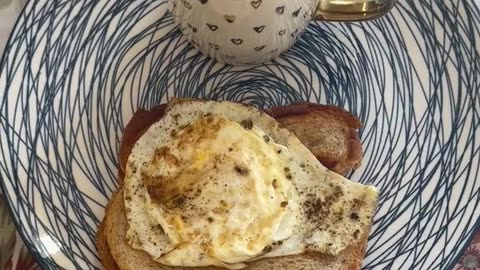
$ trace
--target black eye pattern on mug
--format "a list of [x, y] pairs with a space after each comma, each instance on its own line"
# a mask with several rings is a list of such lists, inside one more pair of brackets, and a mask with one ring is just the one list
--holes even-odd
[[192, 32], [196, 33], [197, 32], [197, 28], [193, 26], [189, 23], [187, 24], [188, 26], [192, 31]]
[[298, 17], [299, 14], [302, 8], [301, 6], [300, 8], [299, 8], [295, 11], [292, 13], [293, 18], [294, 17]]
[[259, 26], [252, 28], [258, 33], [260, 33], [265, 29], [265, 25], [261, 25], [263, 26]]
[[285, 8], [285, 6], [279, 6], [281, 7], [277, 7], [276, 10], [277, 14], [282, 15], [283, 15]]
[[209, 46], [214, 49], [217, 50], [221, 49], [220, 48], [220, 46], [216, 44], [212, 43], [209, 43]]
[[[226, 21], [231, 24], [235, 22], [237, 18], [235, 15], [227, 14], [223, 16]], [[263, 2], [263, 0], [251, 0], [250, 5], [255, 9], [259, 9]], [[259, 34], [265, 30], [267, 26], [265, 25], [260, 25], [252, 27], [254, 31]], [[279, 15], [283, 15], [286, 10], [286, 6], [282, 5], [275, 8], [275, 12]], [[206, 25], [210, 31], [214, 32], [218, 30], [221, 26], [214, 24], [206, 23]], [[233, 38], [229, 41], [238, 46], [242, 45], [244, 43], [244, 39], [238, 38]], [[297, 18], [300, 14], [302, 10], [302, 7], [300, 7], [291, 13], [293, 18]], [[264, 51], [267, 47], [267, 45], [262, 45], [252, 48], [256, 52]], [[220, 50], [221, 46], [217, 44], [212, 43], [208, 43], [209, 47], [215, 50]], [[191, 9], [193, 5], [187, 1], [189, 0], [180, 0], [186, 8]], [[194, 33], [198, 33], [198, 28], [188, 23], [187, 23], [188, 28]], [[300, 31], [298, 28], [294, 32], [290, 33], [290, 36], [295, 39], [297, 38]], [[281, 29], [278, 33], [279, 36], [283, 36], [287, 33], [287, 29]], [[279, 52], [279, 48], [275, 48], [270, 50], [270, 54], [275, 54]], [[204, 5], [208, 4], [208, 0], [198, 0], [200, 4]], [[308, 10], [302, 13], [304, 19], [310, 15]], [[229, 55], [224, 57], [228, 58], [227, 59], [231, 60], [235, 59], [235, 56]], [[199, 46], [198, 42], [191, 41], [195, 44], [193, 45]], [[186, 30], [187, 26], [182, 29], [182, 32]], [[174, 6], [176, 1], [174, 1]]]
[[188, 9], [192, 9], [192, 4], [185, 0], [181, 0], [181, 1], [186, 8]]
[[262, 0], [258, 0], [254, 1], [251, 1], [251, 4], [253, 8], [258, 9], [258, 7], [262, 4]]
[[291, 33], [291, 37], [294, 37], [295, 38], [299, 32], [301, 30], [297, 29], [295, 31]]
[[243, 39], [231, 39], [231, 42], [235, 44], [235, 45], [239, 45], [243, 43]]
[[264, 44], [263, 46], [259, 46], [254, 48], [254, 50], [258, 52], [262, 50], [266, 47]]
[[211, 24], [208, 23], [206, 24], [211, 31], [216, 31], [218, 28], [218, 26]]
[[235, 21], [236, 17], [233, 15], [225, 15], [224, 17], [227, 22], [232, 23]]

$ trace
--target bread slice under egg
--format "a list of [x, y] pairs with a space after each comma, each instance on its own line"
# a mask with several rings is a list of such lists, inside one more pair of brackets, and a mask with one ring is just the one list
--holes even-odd
[[[304, 103], [288, 106], [272, 108], [266, 111], [285, 127], [297, 135], [304, 145], [308, 147], [320, 161], [336, 172], [343, 173], [357, 166], [361, 160], [361, 147], [356, 130], [360, 125], [360, 121], [344, 110], [335, 107]], [[224, 269], [215, 267], [173, 267], [162, 265], [152, 260], [147, 253], [130, 247], [125, 238], [126, 232], [128, 227], [125, 210], [122, 185], [126, 162], [135, 143], [151, 125], [160, 119], [163, 115], [166, 105], [162, 105], [149, 111], [141, 110], [134, 115], [124, 131], [120, 151], [119, 190], [113, 194], [105, 210], [105, 216], [99, 227], [96, 243], [102, 265], [108, 270], [120, 269], [125, 270], [132, 270], [143, 269], [147, 270], [180, 269]], [[336, 256], [317, 253], [308, 253], [300, 255], [262, 259], [254, 262], [249, 262], [247, 269], [281, 270], [286, 269], [304, 269], [347, 270], [360, 269], [367, 243], [369, 230], [366, 230], [363, 236]], [[321, 129], [327, 129], [336, 140], [316, 137]]]
[[[213, 269], [224, 270], [224, 268], [212, 267], [200, 267], [196, 268], [188, 267], [173, 267], [162, 265], [152, 260], [148, 254], [142, 251], [133, 249], [125, 239], [126, 232], [128, 227], [123, 199], [123, 188], [113, 194], [110, 202], [106, 209], [106, 214], [97, 234], [97, 247], [101, 261], [106, 270], [114, 270], [118, 269], [127, 270], [172, 270]], [[356, 242], [352, 244], [336, 256], [332, 256], [319, 253], [309, 253], [300, 255], [262, 259], [260, 260], [248, 263], [247, 270], [287, 270], [292, 269], [315, 270], [360, 270], [368, 238], [368, 230], [364, 235]]]
[[295, 134], [300, 140], [317, 158], [324, 166], [340, 174], [344, 174], [351, 170], [359, 167], [362, 159], [362, 148], [357, 131], [361, 126], [361, 122], [349, 112], [342, 108], [333, 106], [303, 102], [285, 106], [279, 106], [265, 110], [284, 127]]
[[[269, 108], [265, 112], [274, 118], [285, 128], [296, 135], [300, 140], [317, 158], [324, 166], [333, 171], [343, 175], [349, 171], [360, 166], [362, 159], [362, 147], [357, 131], [361, 126], [361, 122], [349, 112], [340, 107], [303, 102], [284, 106], [280, 106]], [[123, 180], [123, 174], [128, 157], [135, 143], [146, 131], [152, 124], [156, 122], [162, 117], [167, 106], [165, 103], [148, 111], [140, 109], [134, 115], [126, 127], [122, 139], [120, 151], [120, 171], [119, 180], [121, 185]]]

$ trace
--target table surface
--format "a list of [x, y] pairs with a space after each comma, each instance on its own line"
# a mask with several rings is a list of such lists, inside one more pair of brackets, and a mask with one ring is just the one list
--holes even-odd
[[[7, 207], [0, 194], [0, 269], [10, 270], [11, 269], [26, 270], [41, 269], [27, 250], [17, 232], [9, 214]], [[0, 0], [0, 57], [2, 54], [6, 43], [11, 30], [15, 24], [15, 20], [25, 4], [29, 0]], [[476, 236], [454, 269], [457, 270], [480, 270], [480, 231]]]

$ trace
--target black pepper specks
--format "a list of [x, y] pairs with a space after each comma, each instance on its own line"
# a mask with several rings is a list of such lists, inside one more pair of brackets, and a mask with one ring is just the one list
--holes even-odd
[[174, 199], [173, 202], [176, 207], [181, 207], [185, 202], [185, 198], [184, 196], [180, 196], [180, 197]]
[[283, 209], [284, 208], [288, 206], [288, 201], [284, 201], [280, 203], [282, 204], [280, 205]]
[[343, 189], [339, 186], [335, 186], [334, 191], [336, 197], [340, 197], [344, 195]]
[[243, 120], [241, 123], [242, 127], [248, 130], [251, 130], [253, 127], [253, 122], [250, 120]]
[[268, 245], [264, 247], [263, 252], [266, 253], [271, 252], [273, 248], [272, 247], [271, 245]]
[[224, 208], [226, 208], [228, 206], [226, 202], [223, 200], [220, 201], [220, 206]]
[[354, 221], [358, 221], [359, 219], [359, 217], [357, 213], [354, 212], [350, 214], [350, 219]]
[[278, 180], [277, 179], [273, 179], [272, 183], [272, 187], [275, 189], [279, 188], [278, 187]]
[[314, 194], [307, 194], [307, 199], [304, 204], [305, 213], [307, 217], [307, 219], [316, 224], [319, 225], [323, 224], [324, 220], [330, 213], [330, 208], [334, 201], [330, 198], [327, 197], [325, 201], [322, 200], [318, 198], [317, 197], [316, 199]]
[[266, 143], [267, 143], [271, 140], [270, 139], [268, 135], [264, 135], [263, 138]]
[[290, 169], [287, 167], [284, 168], [285, 176], [288, 180], [291, 180], [292, 178], [292, 174], [291, 176]]
[[272, 245], [275, 246], [279, 246], [283, 244], [283, 241], [281, 240], [275, 242], [273, 242]]
[[249, 175], [249, 169], [240, 165], [236, 165], [235, 164], [234, 169], [238, 175], [245, 176]]

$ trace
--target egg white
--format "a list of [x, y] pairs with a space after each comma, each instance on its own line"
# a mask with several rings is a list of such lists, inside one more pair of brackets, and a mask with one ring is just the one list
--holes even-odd
[[[125, 181], [124, 197], [129, 227], [127, 238], [131, 247], [146, 251], [155, 260], [165, 265], [178, 266], [217, 266], [236, 269], [243, 268], [246, 262], [262, 258], [299, 254], [308, 251], [313, 251], [336, 255], [360, 236], [367, 230], [374, 212], [378, 193], [375, 188], [350, 181], [324, 167], [304, 145], [292, 134], [279, 126], [276, 121], [256, 108], [226, 101], [178, 100], [170, 104], [165, 115], [146, 132], [136, 143], [128, 160]], [[179, 194], [189, 194], [186, 199], [179, 199]], [[192, 202], [188, 209], [185, 201]]]

